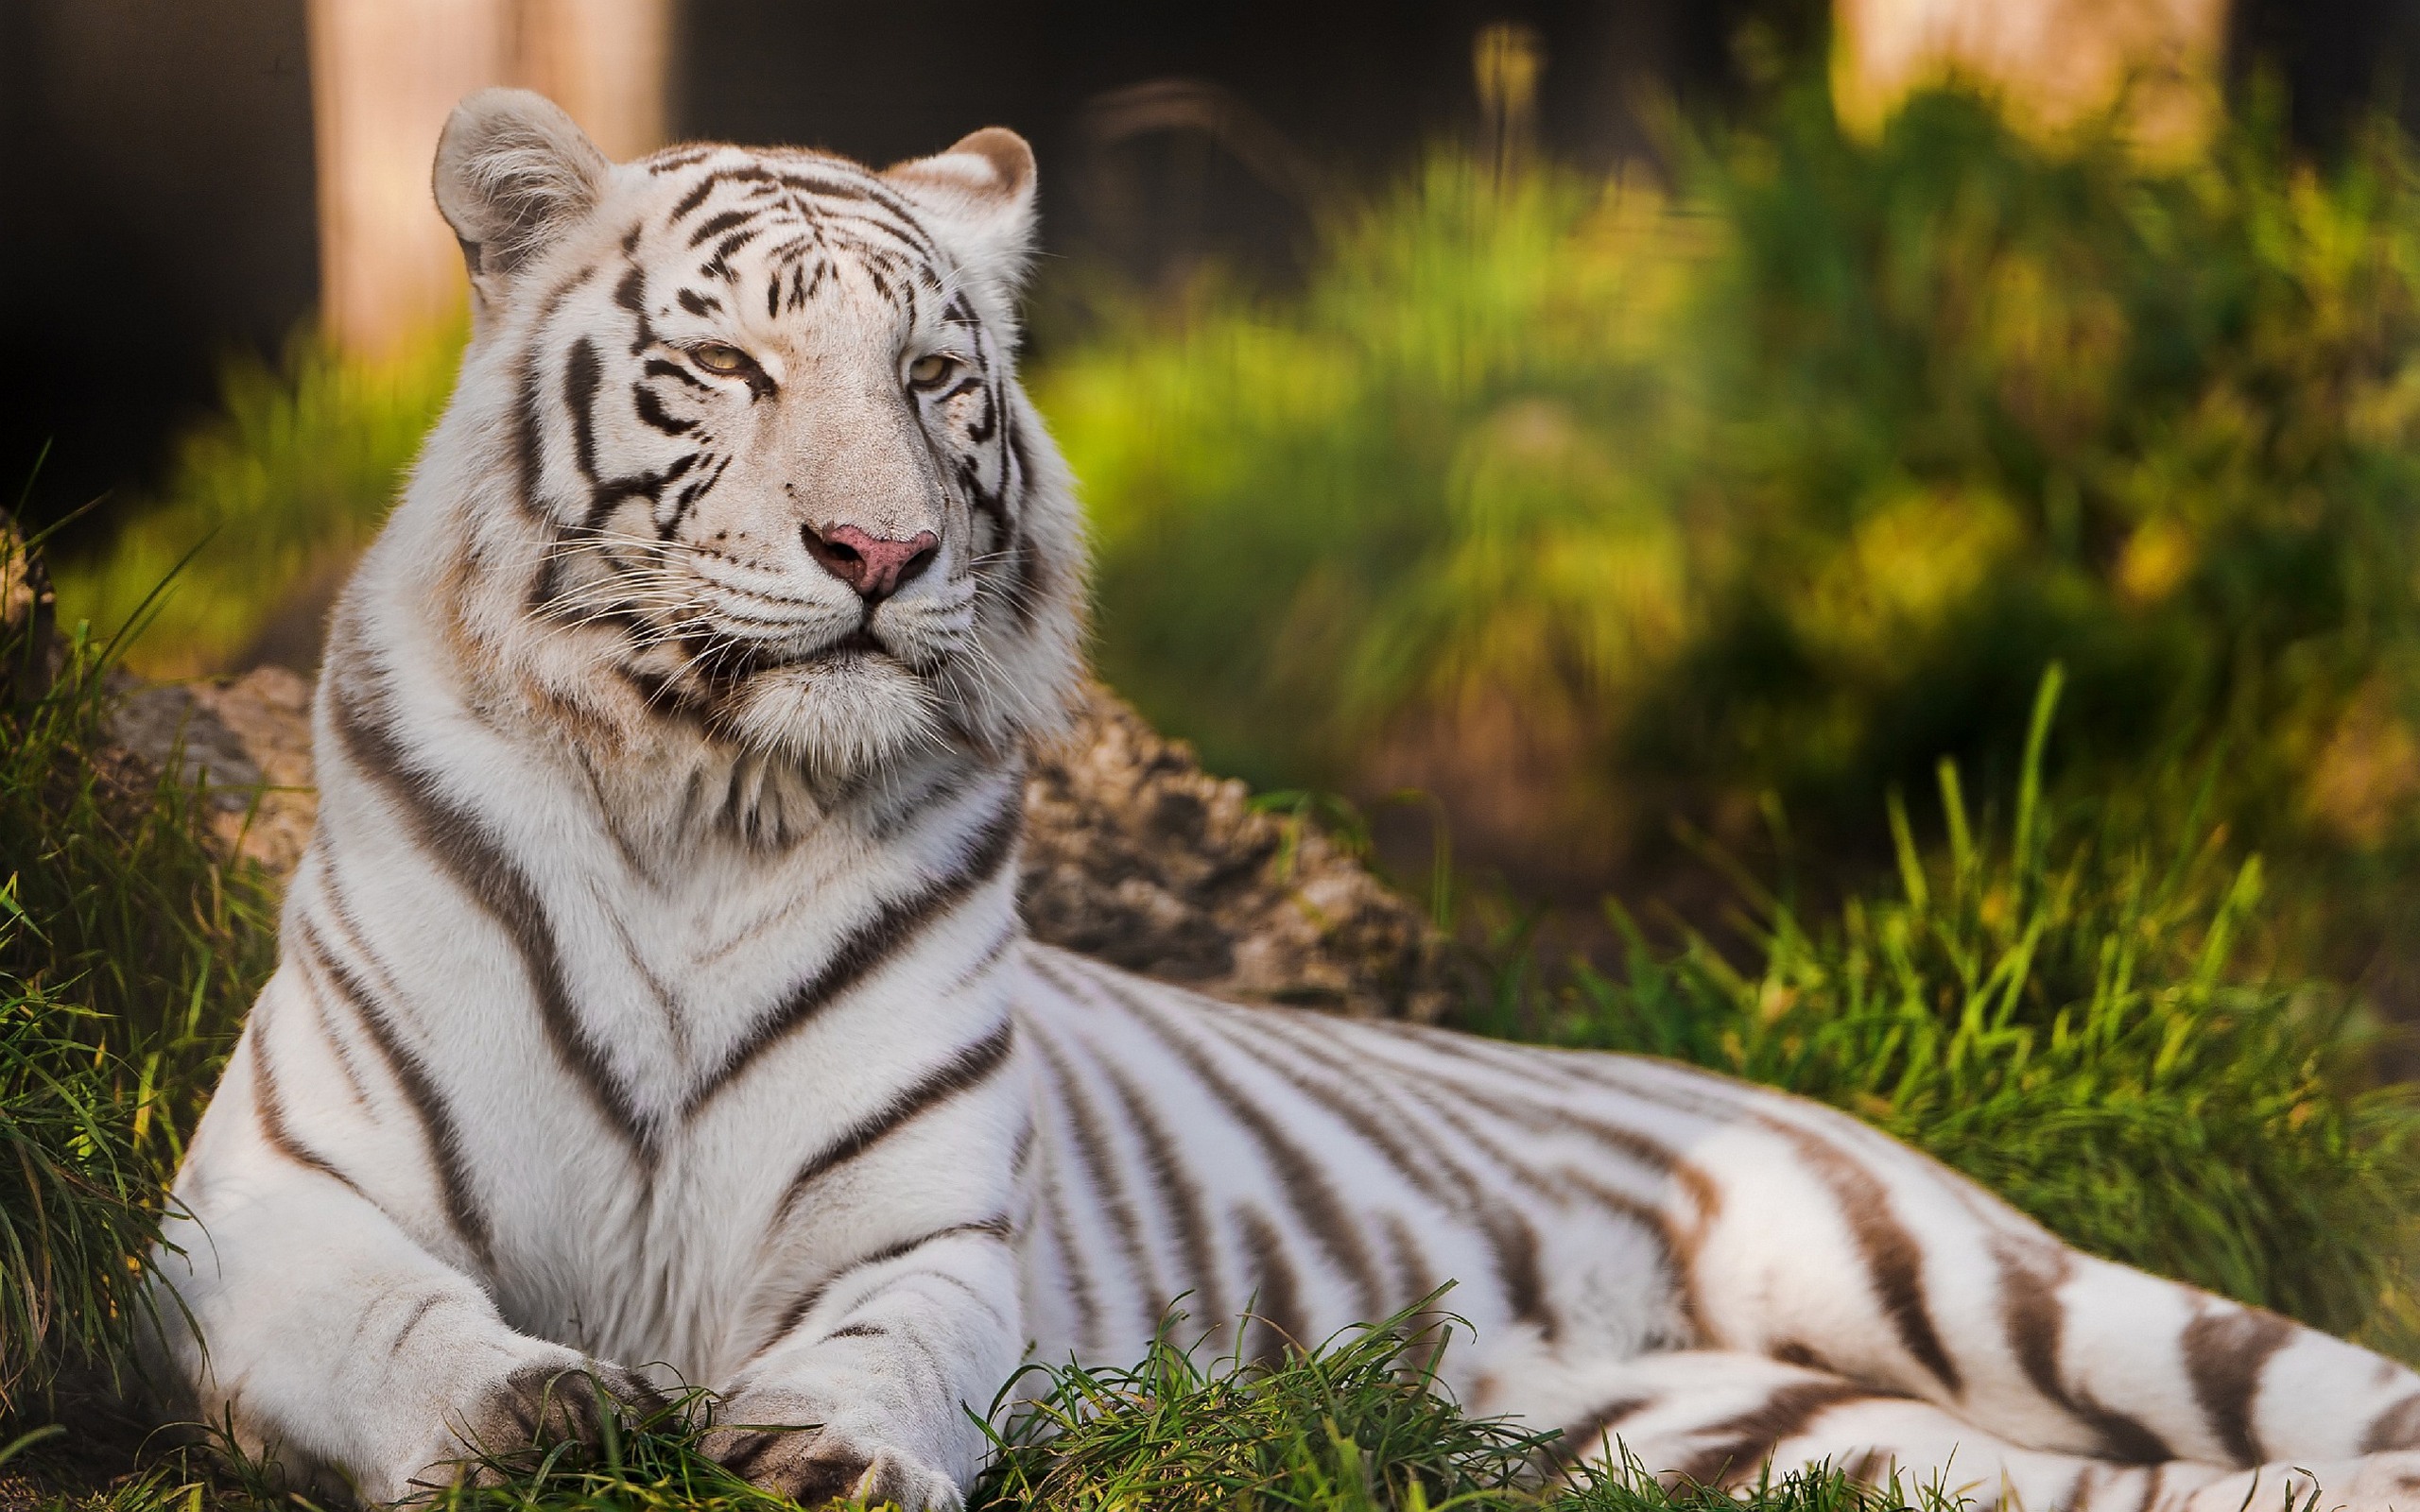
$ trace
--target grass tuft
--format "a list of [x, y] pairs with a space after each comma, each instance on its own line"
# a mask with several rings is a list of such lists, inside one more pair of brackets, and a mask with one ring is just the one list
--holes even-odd
[[1084, 1512], [1143, 1507], [1188, 1512], [1267, 1506], [1357, 1512], [1512, 1504], [1537, 1480], [1534, 1466], [1547, 1435], [1462, 1415], [1435, 1380], [1435, 1366], [1458, 1320], [1433, 1312], [1426, 1303], [1270, 1364], [1224, 1356], [1206, 1366], [1168, 1336], [1182, 1319], [1171, 1319], [1142, 1362], [1131, 1368], [1034, 1367], [1005, 1389], [994, 1418], [1019, 1394], [1030, 1394], [997, 1438], [998, 1455], [975, 1499], [978, 1508], [1050, 1507]]
[[[40, 612], [17, 612], [0, 631], [0, 1418], [46, 1403], [59, 1374], [74, 1366], [112, 1369], [145, 1297], [141, 1282], [156, 1229], [159, 1194], [272, 954], [269, 897], [254, 872], [229, 868], [205, 836], [197, 794], [138, 769], [110, 746], [105, 724], [115, 649], [78, 635], [54, 644]], [[0, 528], [0, 578], [39, 585], [12, 528]]]
[[786, 1512], [797, 1503], [758, 1488], [702, 1452], [698, 1446], [715, 1399], [704, 1390], [690, 1390], [642, 1415], [627, 1416], [601, 1400], [602, 1443], [595, 1446], [561, 1441], [486, 1449], [462, 1463], [460, 1481], [410, 1501], [406, 1505], [433, 1512]]

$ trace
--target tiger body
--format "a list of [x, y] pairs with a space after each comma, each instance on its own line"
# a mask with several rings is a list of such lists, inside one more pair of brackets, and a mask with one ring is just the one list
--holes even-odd
[[441, 144], [436, 189], [472, 268], [475, 329], [455, 401], [335, 616], [316, 717], [320, 825], [285, 903], [281, 959], [191, 1146], [160, 1269], [180, 1295], [159, 1344], [200, 1417], [374, 1502], [400, 1498], [475, 1447], [596, 1429], [580, 1369], [630, 1402], [683, 1382], [722, 1396], [708, 1451], [784, 1492], [955, 1506], [986, 1446], [971, 1418], [1024, 1359], [1132, 1362], [1175, 1305], [1207, 1347], [1265, 1354], [1399, 1311], [1444, 1284], [1478, 1338], [1446, 1351], [1445, 1381], [1472, 1409], [1563, 1429], [1566, 1462], [1625, 1445], [1651, 1469], [1721, 1479], [1778, 1458], [1900, 1469], [2036, 1507], [2227, 1509], [2308, 1468], [2334, 1502], [2387, 1506], [2419, 1485], [2420, 1377], [2344, 1343], [2071, 1250], [1973, 1185], [1836, 1111], [1680, 1067], [1208, 1001], [1025, 940], [1012, 890], [1025, 744], [1050, 732], [1077, 676], [1082, 561], [1071, 484], [1014, 378], [1013, 287], [1030, 221], [1031, 157], [1003, 131], [880, 174], [823, 155], [698, 146], [615, 167], [544, 100], [499, 91], [464, 103]]

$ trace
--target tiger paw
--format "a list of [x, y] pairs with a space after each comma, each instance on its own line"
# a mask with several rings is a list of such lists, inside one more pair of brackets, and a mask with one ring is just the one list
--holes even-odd
[[[523, 1450], [570, 1440], [592, 1448], [602, 1443], [605, 1413], [642, 1418], [662, 1410], [666, 1400], [647, 1379], [618, 1365], [575, 1358], [561, 1362], [547, 1361], [525, 1365], [505, 1375], [466, 1416], [462, 1435], [468, 1447], [487, 1460]], [[494, 1465], [478, 1463], [471, 1469], [474, 1480], [494, 1478]]]
[[900, 1508], [902, 1512], [959, 1512], [964, 1500], [951, 1476], [896, 1449], [863, 1446], [830, 1428], [750, 1425], [713, 1430], [701, 1445], [707, 1453], [755, 1486], [812, 1507], [838, 1501]]

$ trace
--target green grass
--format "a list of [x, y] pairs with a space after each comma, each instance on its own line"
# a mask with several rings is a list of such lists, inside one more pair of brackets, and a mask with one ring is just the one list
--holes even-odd
[[255, 874], [227, 868], [205, 837], [197, 795], [137, 771], [109, 752], [104, 726], [113, 650], [77, 637], [46, 654], [29, 623], [0, 636], [0, 663], [9, 674], [0, 694], [0, 1419], [42, 1412], [62, 1369], [114, 1366], [143, 1301], [142, 1264], [157, 1233], [159, 1194], [272, 954], [269, 896]]
[[110, 1070], [112, 1095], [127, 1112], [129, 1140], [157, 1173], [172, 1168], [244, 1015], [274, 962], [274, 893], [255, 868], [229, 863], [209, 838], [199, 793], [129, 764], [109, 743], [106, 723], [118, 646], [78, 636], [66, 641], [60, 677], [39, 699], [0, 709], [0, 851], [12, 877], [14, 923], [0, 935], [0, 977], [26, 996], [61, 1006], [40, 1019], [50, 1032], [83, 1045]]
[[1231, 1357], [1205, 1365], [1169, 1337], [1183, 1323], [1173, 1318], [1145, 1360], [1130, 1369], [1093, 1369], [1071, 1364], [1011, 1383], [1009, 1391], [1035, 1404], [1012, 1417], [977, 1503], [981, 1506], [1098, 1512], [1148, 1507], [1175, 1512], [1265, 1506], [1340, 1512], [1514, 1504], [1511, 1493], [1532, 1488], [1541, 1436], [1504, 1421], [1465, 1418], [1439, 1390], [1433, 1370], [1457, 1324], [1450, 1317], [1413, 1310], [1267, 1366]]
[[2420, 1099], [2409, 1084], [2377, 1086], [2353, 995], [2330, 984], [2277, 976], [2262, 958], [2259, 861], [2235, 856], [2201, 813], [2207, 787], [2171, 793], [2175, 815], [2121, 825], [2082, 812], [2056, 818], [2039, 779], [2060, 681], [2055, 667], [2040, 690], [2012, 811], [2003, 827], [1978, 820], [1949, 763], [1938, 771], [1946, 844], [1921, 851], [1903, 805], [1890, 807], [1900, 874], [1896, 886], [1848, 899], [1834, 919], [1814, 921], [1748, 880], [1739, 949], [1728, 954], [1701, 935], [1660, 951], [1616, 908], [1629, 956], [1618, 976], [1582, 964], [1550, 988], [1515, 963], [1472, 1017], [1475, 1026], [1528, 1040], [1668, 1056], [1839, 1105], [1967, 1173], [2079, 1246], [2413, 1356], [2420, 1344], [2414, 1220], [2420, 1213]]
[[[1164, 1336], [1146, 1359], [1128, 1370], [1034, 1366], [1005, 1387], [990, 1417], [998, 1453], [969, 1500], [973, 1512], [1737, 1512], [1741, 1501], [1711, 1486], [1661, 1486], [1634, 1462], [1578, 1467], [1565, 1481], [1546, 1473], [1555, 1435], [1462, 1413], [1438, 1386], [1434, 1370], [1459, 1320], [1417, 1308], [1266, 1364], [1223, 1357], [1206, 1363]], [[464, 1480], [407, 1503], [440, 1512], [773, 1512], [793, 1504], [748, 1486], [698, 1451], [712, 1399], [693, 1392], [644, 1418], [617, 1419], [601, 1446], [539, 1442], [483, 1453], [464, 1462]], [[266, 1467], [236, 1460], [216, 1470], [167, 1466], [109, 1500], [83, 1503], [76, 1512], [149, 1512], [189, 1503], [193, 1512], [240, 1512], [297, 1505]], [[1861, 1486], [1821, 1467], [1769, 1476], [1744, 1493], [1758, 1512], [1954, 1512], [1958, 1503], [1931, 1489]]]
[[[148, 1304], [130, 1258], [144, 1254], [157, 1236], [155, 1171], [139, 1156], [118, 1069], [90, 1045], [90, 1010], [0, 972], [0, 1421], [41, 1411], [61, 1368], [112, 1365], [130, 1321]], [[10, 890], [0, 890], [0, 909], [11, 911], [0, 927], [0, 950], [27, 928]]]
[[[1230, 1356], [1204, 1363], [1174, 1341], [1183, 1322], [1174, 1316], [1146, 1359], [1129, 1369], [1036, 1366], [995, 1404], [998, 1453], [971, 1503], [977, 1512], [1736, 1512], [1740, 1503], [1716, 1487], [1661, 1486], [1634, 1463], [1580, 1465], [1564, 1480], [1546, 1473], [1557, 1445], [1553, 1430], [1465, 1415], [1441, 1388], [1435, 1371], [1463, 1323], [1429, 1302], [1265, 1364]], [[1821, 1468], [1769, 1476], [1747, 1495], [1762, 1512], [1946, 1512], [1956, 1504], [1934, 1490], [1863, 1486]], [[1011, 1395], [1030, 1405], [1010, 1412]]]

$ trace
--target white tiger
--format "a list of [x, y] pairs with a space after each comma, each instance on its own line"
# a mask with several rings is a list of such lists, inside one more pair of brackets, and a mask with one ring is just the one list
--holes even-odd
[[435, 195], [467, 253], [476, 320], [455, 399], [334, 619], [317, 719], [320, 828], [285, 906], [282, 959], [189, 1152], [164, 1267], [203, 1339], [176, 1325], [164, 1343], [201, 1416], [373, 1502], [446, 1476], [470, 1445], [595, 1430], [583, 1367], [634, 1402], [680, 1380], [725, 1397], [717, 1428], [709, 1450], [780, 1491], [956, 1507], [986, 1448], [971, 1419], [1023, 1358], [1132, 1361], [1173, 1297], [1257, 1353], [1392, 1313], [1448, 1280], [1478, 1339], [1444, 1361], [1467, 1406], [1565, 1429], [1565, 1461], [1624, 1444], [1654, 1470], [1736, 1480], [1772, 1458], [1945, 1474], [1987, 1504], [2221, 1512], [2316, 1479], [2331, 1504], [2420, 1504], [2420, 1377], [2285, 1320], [2082, 1255], [1931, 1161], [1824, 1108], [1668, 1064], [1206, 1001], [1024, 941], [1011, 897], [1023, 746], [1055, 723], [1077, 675], [1083, 563], [1070, 480], [1014, 378], [1011, 301], [1031, 227], [1031, 154], [998, 129], [879, 174], [822, 153], [691, 146], [617, 167], [539, 96], [493, 91], [458, 107], [439, 146]]

